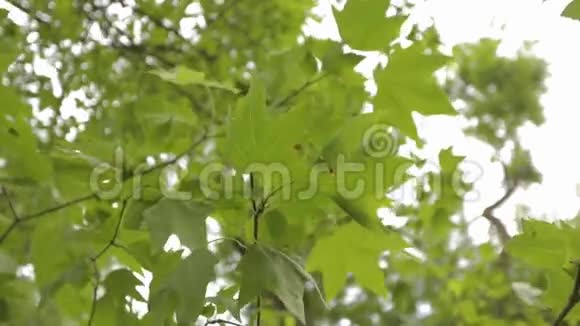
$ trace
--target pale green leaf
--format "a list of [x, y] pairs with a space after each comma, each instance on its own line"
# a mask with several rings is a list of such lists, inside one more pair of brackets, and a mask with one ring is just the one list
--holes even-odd
[[178, 236], [182, 244], [193, 250], [197, 248], [205, 248], [207, 241], [205, 220], [211, 211], [209, 207], [203, 204], [190, 201], [178, 200], [174, 200], [163, 198], [151, 207], [143, 211], [143, 215], [150, 231], [153, 252], [156, 253], [161, 251], [169, 236], [173, 234]]
[[372, 230], [366, 229], [353, 221], [339, 227], [332, 235], [319, 239], [307, 261], [307, 269], [311, 271], [320, 271], [323, 276], [324, 291], [327, 300], [333, 299], [344, 286], [348, 273], [353, 273], [356, 280], [360, 285], [378, 294], [383, 295], [387, 293], [384, 283], [384, 272], [380, 269], [378, 264], [381, 254], [388, 250], [400, 250], [408, 246], [404, 239], [397, 233]]
[[1, 250], [0, 251], [0, 275], [3, 274], [11, 274], [15, 273], [18, 266], [17, 262], [7, 253]]
[[240, 290], [240, 296], [239, 300], [241, 305], [245, 305], [259, 295], [263, 295], [267, 291], [274, 293], [283, 303], [286, 308], [290, 312], [303, 323], [305, 319], [303, 298], [304, 290], [304, 280], [293, 264], [275, 251], [259, 245], [254, 245], [248, 248], [238, 267], [241, 273]]
[[418, 44], [405, 49], [398, 49], [391, 54], [386, 68], [377, 70], [375, 74], [378, 90], [373, 102], [376, 111], [384, 112], [393, 125], [398, 128], [408, 136], [417, 139], [416, 128], [412, 118], [412, 112], [415, 111], [425, 115], [444, 114], [452, 115], [456, 113], [443, 89], [438, 85], [433, 73], [446, 62], [448, 58], [435, 54], [429, 55], [423, 52], [423, 48]]
[[361, 50], [382, 50], [386, 48], [392, 40], [399, 36], [401, 26], [406, 17], [399, 16], [386, 18], [387, 9], [391, 1], [385, 0], [349, 0], [342, 11], [334, 10], [334, 14], [342, 39], [352, 47]]
[[567, 254], [567, 239], [564, 232], [555, 225], [547, 222], [532, 220], [524, 220], [523, 225], [523, 233], [512, 238], [507, 244], [507, 249], [510, 254], [532, 266], [547, 269], [561, 269], [566, 262]]
[[[172, 269], [166, 271], [160, 275], [154, 273], [154, 283], [151, 290], [151, 301], [157, 305], [164, 306], [169, 311], [174, 309], [176, 313], [177, 321], [181, 323], [192, 323], [202, 311], [205, 303], [205, 295], [207, 286], [209, 282], [215, 280], [215, 266], [218, 260], [206, 249], [196, 249], [186, 258], [177, 262], [177, 264], [169, 264]], [[170, 266], [161, 266], [167, 269]]]
[[217, 88], [229, 91], [235, 93], [239, 93], [239, 90], [235, 88], [219, 82], [206, 79], [205, 73], [198, 71], [193, 70], [183, 65], [179, 65], [171, 70], [154, 70], [150, 73], [157, 76], [166, 81], [179, 85], [198, 85], [213, 88]]

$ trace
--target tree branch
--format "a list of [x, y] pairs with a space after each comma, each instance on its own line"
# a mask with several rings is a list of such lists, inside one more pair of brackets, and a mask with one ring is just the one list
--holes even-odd
[[[22, 216], [18, 219], [13, 221], [8, 227], [0, 236], [0, 246], [15, 228], [17, 226], [22, 223], [45, 216], [51, 213], [56, 212], [74, 205], [86, 201], [99, 198], [99, 194], [98, 190], [91, 193], [41, 211], [27, 215]], [[156, 171], [162, 169], [175, 163], [187, 155], [197, 147], [208, 139], [209, 139], [206, 128], [201, 138], [191, 145], [187, 150], [172, 159], [153, 166], [141, 172], [139, 175], [144, 176]], [[137, 176], [137, 174], [132, 173], [123, 176], [122, 183], [124, 183], [131, 180]]]
[[513, 194], [517, 188], [517, 183], [512, 184], [514, 185], [509, 186], [505, 194], [500, 199], [490, 206], [487, 208], [492, 211], [496, 209], [505, 203]]
[[580, 264], [577, 263], [577, 269], [573, 288], [568, 300], [567, 304], [565, 306], [559, 314], [553, 324], [553, 326], [557, 326], [561, 324], [573, 308], [580, 302]]
[[85, 195], [77, 198], [44, 210], [38, 212], [23, 216], [20, 220], [23, 222], [35, 219], [49, 214], [69, 207], [82, 202], [97, 198], [99, 196], [95, 193], [90, 193], [92, 194]]
[[482, 216], [489, 221], [490, 224], [495, 228], [498, 233], [501, 243], [504, 244], [511, 238], [505, 226], [501, 220], [494, 215], [494, 210], [498, 208], [508, 200], [514, 193], [518, 186], [517, 182], [512, 183], [514, 184], [508, 186], [508, 188], [505, 193], [501, 198], [491, 205], [484, 209]]

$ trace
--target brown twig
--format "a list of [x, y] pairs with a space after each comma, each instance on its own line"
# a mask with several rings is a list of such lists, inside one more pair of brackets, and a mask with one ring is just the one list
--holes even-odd
[[494, 210], [498, 208], [506, 202], [514, 193], [518, 186], [517, 182], [512, 183], [514, 184], [509, 185], [507, 190], [501, 198], [491, 205], [484, 209], [482, 216], [489, 221], [489, 222], [496, 230], [499, 236], [501, 243], [504, 244], [511, 238], [505, 226], [501, 220], [494, 215]]

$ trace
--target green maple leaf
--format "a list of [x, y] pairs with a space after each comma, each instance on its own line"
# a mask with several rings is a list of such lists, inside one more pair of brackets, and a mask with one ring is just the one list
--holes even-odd
[[239, 100], [228, 124], [227, 131], [227, 136], [223, 145], [222, 151], [227, 161], [241, 173], [248, 173], [253, 172], [260, 179], [257, 183], [269, 186], [264, 186], [266, 194], [277, 188], [288, 187], [291, 183], [295, 186], [289, 188], [295, 191], [301, 186], [308, 182], [311, 170], [311, 157], [305, 154], [306, 150], [310, 149], [309, 145], [316, 145], [320, 146], [328, 141], [333, 135], [337, 126], [334, 116], [330, 116], [328, 111], [302, 107], [297, 107], [287, 112], [282, 112], [266, 105], [266, 91], [262, 81], [256, 77], [252, 82], [248, 94]]
[[512, 238], [507, 244], [506, 248], [510, 254], [532, 266], [544, 269], [554, 269], [559, 270], [563, 268], [570, 269], [571, 265], [580, 257], [580, 240], [578, 240], [578, 232], [573, 228], [565, 224], [561, 227], [555, 224], [544, 221], [529, 219], [522, 221], [523, 227], [523, 232]]
[[374, 101], [375, 111], [384, 112], [386, 118], [396, 127], [408, 136], [417, 139], [417, 130], [412, 118], [412, 112], [416, 111], [424, 115], [445, 114], [452, 115], [456, 113], [447, 96], [438, 84], [433, 73], [447, 61], [446, 57], [439, 55], [428, 55], [423, 53], [421, 46], [416, 45], [405, 49], [397, 49], [389, 58], [387, 68], [378, 70], [375, 74], [378, 89]]
[[358, 283], [368, 289], [378, 294], [386, 294], [386, 289], [384, 285], [384, 274], [378, 265], [380, 255], [387, 250], [399, 250], [407, 247], [405, 240], [398, 234], [366, 229], [354, 222], [350, 222], [338, 228], [335, 233], [318, 241], [312, 251], [307, 263], [307, 269], [312, 271], [317, 270], [321, 272], [323, 276], [324, 290], [327, 300], [334, 298], [344, 286], [348, 273], [353, 273]]
[[343, 129], [324, 150], [324, 157], [332, 168], [334, 175], [324, 175], [321, 182], [323, 189], [339, 207], [360, 224], [369, 227], [379, 224], [376, 213], [378, 208], [391, 206], [391, 202], [385, 195], [395, 187], [405, 182], [406, 178], [405, 171], [410, 167], [410, 161], [402, 157], [396, 155], [399, 147], [399, 140], [395, 132], [389, 133], [389, 123], [382, 111], [368, 114], [364, 114], [350, 119]]
[[250, 89], [246, 97], [239, 100], [235, 110], [233, 113], [228, 125], [228, 133], [226, 141], [224, 153], [230, 162], [237, 168], [244, 169], [254, 162], [263, 162], [267, 159], [269, 147], [268, 140], [269, 140], [267, 127], [272, 119], [267, 111], [266, 104], [266, 94], [264, 86], [258, 79], [252, 81]]
[[279, 298], [287, 309], [303, 323], [305, 322], [303, 297], [304, 291], [304, 279], [300, 271], [287, 259], [276, 251], [270, 248], [257, 244], [248, 248], [246, 253], [240, 262], [239, 269], [241, 271], [240, 294], [239, 300], [241, 305], [245, 305], [256, 297], [263, 294], [267, 291], [271, 292]]
[[151, 297], [150, 302], [154, 303], [156, 311], [152, 311], [152, 318], [162, 318], [167, 316], [170, 311], [175, 310], [178, 323], [192, 323], [202, 311], [205, 303], [205, 295], [208, 283], [215, 279], [215, 267], [217, 260], [212, 253], [205, 249], [196, 249], [186, 258], [180, 261], [179, 256], [169, 257], [169, 260], [161, 262], [163, 266], [159, 266], [159, 270], [154, 272], [154, 284], [151, 285]]
[[334, 14], [342, 39], [354, 48], [361, 50], [382, 50], [395, 38], [399, 36], [401, 26], [406, 17], [400, 16], [387, 18], [385, 15], [391, 1], [379, 0], [349, 0], [342, 11], [333, 10]]
[[574, 19], [580, 20], [580, 2], [579, 0], [575, 0], [568, 4], [567, 6], [562, 13], [562, 16]]
[[442, 173], [451, 174], [456, 173], [458, 166], [465, 158], [464, 156], [457, 156], [453, 155], [453, 152], [451, 148], [443, 149], [439, 154], [439, 165], [440, 163]]
[[149, 227], [153, 253], [160, 252], [170, 235], [175, 234], [178, 236], [182, 244], [192, 249], [206, 247], [207, 241], [205, 220], [211, 211], [209, 207], [202, 204], [189, 201], [180, 201], [163, 198], [154, 205], [143, 211], [143, 215]]

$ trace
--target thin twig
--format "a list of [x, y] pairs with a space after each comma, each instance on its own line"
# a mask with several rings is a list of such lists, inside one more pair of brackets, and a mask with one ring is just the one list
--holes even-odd
[[[252, 173], [250, 173], [249, 178], [251, 193], [252, 214], [253, 222], [253, 232], [254, 244], [257, 244], [259, 237], [259, 218], [267, 202], [262, 201], [262, 204], [258, 207], [257, 203], [254, 197], [255, 189], [255, 182], [254, 177]], [[261, 297], [259, 293], [256, 298], [256, 310], [257, 308], [256, 317], [256, 326], [261, 326]]]
[[0, 244], [5, 240], [12, 231], [16, 228], [19, 223], [17, 220], [13, 220], [13, 221], [0, 236]]
[[235, 242], [237, 244], [241, 247], [245, 249], [247, 249], [246, 245], [244, 244], [239, 240], [234, 238], [228, 237], [221, 237], [208, 241], [207, 243], [208, 245], [215, 242], [228, 240], [229, 241]]
[[35, 219], [54, 212], [61, 210], [82, 202], [97, 198], [98, 197], [97, 193], [90, 193], [92, 194], [85, 195], [77, 198], [44, 210], [34, 213], [28, 215], [22, 216], [21, 221], [23, 222]]
[[121, 210], [112, 236], [108, 243], [95, 255], [90, 257], [89, 259], [91, 262], [94, 269], [95, 277], [95, 285], [93, 290], [93, 294], [90, 315], [87, 325], [91, 326], [96, 312], [97, 300], [98, 288], [100, 284], [100, 275], [97, 264], [98, 259], [104, 255], [110, 248], [111, 246], [115, 246], [117, 238], [118, 237], [124, 214], [127, 204], [127, 200], [124, 200], [121, 205]]
[[98, 289], [100, 285], [100, 274], [97, 266], [96, 261], [92, 261], [92, 265], [94, 270], [95, 276], [95, 284], [93, 290], [92, 300], [90, 313], [89, 318], [87, 324], [87, 326], [92, 326], [93, 321], [96, 313], [97, 303]]
[[511, 238], [505, 226], [500, 219], [495, 216], [494, 210], [498, 208], [508, 200], [514, 193], [518, 186], [517, 182], [515, 182], [509, 186], [505, 194], [501, 198], [491, 205], [484, 209], [482, 216], [489, 221], [491, 225], [495, 228], [499, 236], [501, 243], [504, 244]]
[[286, 105], [287, 104], [307, 89], [317, 83], [329, 75], [327, 74], [322, 74], [310, 80], [309, 80], [303, 84], [303, 85], [296, 89], [290, 92], [287, 96], [280, 100], [276, 102], [273, 106], [275, 108], [279, 108]]
[[19, 224], [38, 218], [63, 209], [82, 202], [92, 199], [97, 198], [96, 193], [92, 193], [69, 201], [33, 214], [22, 216], [21, 218], [13, 220], [13, 221], [0, 236], [0, 244], [2, 244], [6, 239]]
[[513, 194], [517, 188], [517, 183], [514, 183], [514, 184], [508, 187], [508, 189], [504, 195], [500, 199], [490, 206], [487, 208], [490, 210], [494, 210], [496, 209], [505, 203]]
[[217, 324], [224, 324], [238, 326], [243, 326], [245, 325], [241, 324], [222, 319], [216, 319], [212, 320], [207, 320], [205, 324], [204, 324], [205, 326]]
[[127, 200], [124, 200], [121, 205], [121, 210], [115, 227], [114, 232], [111, 238], [107, 244], [95, 255], [91, 258], [91, 259], [95, 261], [97, 260], [105, 254], [110, 247], [115, 245], [117, 240], [125, 211], [125, 209], [127, 205]]
[[291, 181], [285, 184], [283, 184], [279, 186], [266, 196], [263, 201], [263, 206], [266, 206], [266, 203], [275, 195], [282, 190], [285, 186], [289, 186], [293, 184], [294, 182], [294, 180]]
[[259, 294], [256, 299], [256, 305], [257, 309], [256, 318], [256, 326], [261, 326], [261, 297]]
[[553, 324], [553, 326], [558, 326], [562, 322], [563, 322], [566, 317], [570, 312], [580, 301], [580, 264], [577, 264], [577, 269], [573, 288], [568, 300], [567, 304], [565, 306], [559, 314]]
[[7, 236], [16, 228], [21, 221], [21, 219], [14, 206], [6, 188], [3, 185], [0, 189], [2, 192], [8, 203], [9, 208], [13, 216], [12, 222], [9, 225], [6, 229], [0, 236], [0, 243], [2, 243]]
[[14, 220], [19, 220], [20, 218], [18, 213], [17, 213], [15, 208], [12, 202], [9, 194], [7, 190], [3, 185], [1, 188], [1, 189], [8, 203], [9, 208], [13, 216]]
[[[252, 216], [253, 222], [253, 234], [254, 244], [257, 244], [259, 240], [259, 221], [261, 216], [265, 210], [268, 204], [269, 199], [279, 191], [281, 190], [284, 185], [280, 186], [269, 194], [262, 200], [258, 203], [254, 196], [255, 192], [255, 182], [253, 173], [249, 173], [249, 181], [251, 193]], [[261, 295], [258, 294], [256, 298], [256, 326], [261, 326]]]

